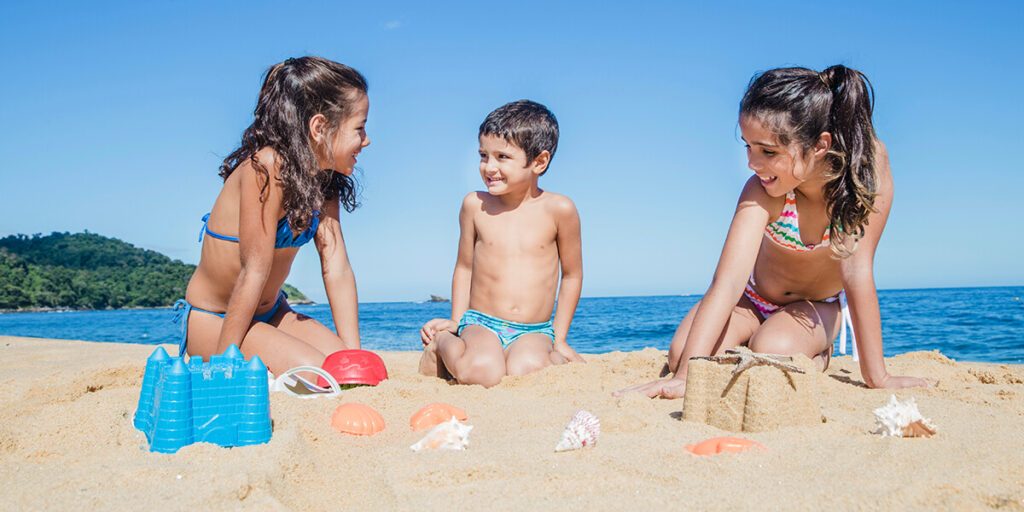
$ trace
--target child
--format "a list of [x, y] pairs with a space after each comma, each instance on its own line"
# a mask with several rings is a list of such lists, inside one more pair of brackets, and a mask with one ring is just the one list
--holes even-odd
[[897, 388], [926, 385], [924, 379], [888, 375], [884, 364], [878, 301], [873, 276], [873, 256], [889, 214], [894, 192], [886, 148], [876, 137], [872, 126], [873, 92], [866, 76], [839, 64], [819, 73], [805, 68], [775, 69], [753, 78], [741, 102], [739, 122], [753, 175], [744, 186], [712, 283], [702, 300], [689, 311], [673, 336], [667, 366], [673, 377], [620, 391], [638, 391], [652, 397], [679, 398], [684, 394], [688, 359], [746, 344], [757, 353], [804, 354], [815, 359], [823, 369], [827, 366], [837, 332], [843, 325], [839, 301], [844, 290], [849, 297], [864, 382], [871, 388]]
[[[339, 206], [350, 212], [357, 206], [352, 175], [358, 153], [370, 143], [365, 128], [369, 104], [366, 79], [355, 69], [318, 57], [291, 58], [268, 69], [259, 96], [253, 123], [244, 131], [240, 147], [228, 156], [219, 170], [225, 183], [209, 214], [203, 217], [201, 259], [189, 283], [185, 299], [175, 304], [183, 321], [181, 352], [205, 357], [223, 352], [230, 344], [237, 344], [246, 356], [258, 355], [274, 374], [301, 365], [320, 366], [328, 353], [360, 346], [356, 286], [339, 223]], [[338, 335], [316, 321], [291, 310], [282, 289], [298, 249], [312, 239], [320, 255], [323, 279]]]
[[[557, 148], [558, 126], [555, 117], [545, 106], [523, 99], [503, 106], [489, 114], [479, 129], [480, 173], [488, 191], [470, 193], [464, 198], [460, 213], [460, 239], [452, 286], [452, 319], [434, 319], [424, 324], [420, 335], [425, 346], [420, 365], [420, 373], [445, 377], [450, 374], [461, 384], [496, 385], [506, 375], [522, 375], [553, 364], [583, 360], [567, 343], [566, 338], [582, 288], [582, 262], [579, 217], [573, 202], [567, 197], [538, 188], [538, 178], [546, 172]], [[552, 322], [551, 317], [558, 288], [557, 310]]]

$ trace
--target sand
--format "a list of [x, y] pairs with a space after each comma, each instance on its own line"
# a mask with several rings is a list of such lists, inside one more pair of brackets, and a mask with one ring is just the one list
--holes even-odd
[[[666, 352], [655, 350], [587, 356], [589, 363], [551, 368], [526, 377], [508, 378], [493, 389], [452, 385], [415, 374], [418, 352], [382, 352], [392, 377], [377, 387], [349, 390], [339, 399], [300, 400], [280, 394], [271, 396], [274, 436], [269, 444], [231, 449], [196, 443], [172, 455], [148, 453], [144, 436], [132, 426], [144, 362], [153, 346], [0, 337], [0, 510], [71, 509], [140, 510], [550, 510], [753, 509], [1024, 510], [1024, 366], [956, 362], [934, 352], [907, 353], [887, 360], [891, 372], [940, 379], [936, 388], [896, 391], [898, 398], [915, 397], [922, 413], [939, 427], [938, 436], [926, 439], [884, 438], [875, 434], [872, 410], [886, 403], [891, 391], [865, 389], [850, 357], [835, 358], [829, 371], [812, 379], [824, 422], [739, 434], [766, 445], [767, 451], [699, 458], [684, 452], [683, 446], [709, 437], [733, 434], [704, 424], [681, 420], [682, 401], [651, 400], [640, 396], [612, 397], [611, 391], [656, 376]], [[474, 427], [467, 452], [413, 453], [408, 447], [422, 436], [409, 430], [408, 419], [420, 406], [439, 400], [465, 408]], [[334, 432], [328, 423], [335, 406], [350, 400], [376, 407], [387, 421], [387, 429], [374, 437], [351, 437]], [[567, 420], [582, 407], [601, 418], [602, 436], [595, 448], [556, 454], [553, 449]]]

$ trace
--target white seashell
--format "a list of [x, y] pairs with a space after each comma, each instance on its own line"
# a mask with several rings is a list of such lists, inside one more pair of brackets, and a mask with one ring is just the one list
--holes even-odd
[[929, 437], [936, 433], [936, 428], [929, 419], [924, 418], [920, 413], [913, 396], [902, 403], [893, 394], [888, 403], [874, 411], [877, 428], [874, 433], [884, 436], [905, 437]]
[[459, 422], [454, 416], [449, 421], [439, 424], [431, 429], [422, 439], [410, 447], [414, 452], [418, 452], [426, 450], [464, 450], [469, 443], [468, 436], [473, 426]]
[[562, 434], [561, 439], [555, 448], [555, 452], [560, 452], [579, 449], [590, 446], [594, 446], [597, 442], [600, 432], [600, 421], [596, 416], [585, 410], [579, 410], [569, 422]]

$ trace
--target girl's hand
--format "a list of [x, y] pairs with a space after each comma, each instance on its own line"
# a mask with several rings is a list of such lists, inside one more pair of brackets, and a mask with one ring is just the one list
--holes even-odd
[[904, 376], [895, 376], [887, 374], [877, 385], [871, 387], [879, 389], [897, 389], [915, 387], [933, 387], [939, 383], [934, 380], [928, 380], [916, 377]]
[[686, 381], [681, 379], [671, 378], [651, 382], [644, 384], [636, 385], [613, 392], [613, 396], [622, 396], [627, 393], [635, 392], [644, 394], [650, 398], [676, 399], [683, 398], [685, 391]]
[[435, 335], [442, 330], [446, 330], [455, 334], [459, 326], [454, 321], [444, 318], [436, 318], [427, 322], [421, 329], [421, 340], [424, 346], [426, 346], [433, 342]]
[[564, 357], [570, 362], [577, 362], [584, 363], [586, 362], [583, 357], [579, 354], [565, 342], [555, 342], [554, 349], [556, 351]]

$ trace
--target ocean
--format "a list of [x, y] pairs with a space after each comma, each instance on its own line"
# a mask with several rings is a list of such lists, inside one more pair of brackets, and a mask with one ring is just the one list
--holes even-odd
[[[885, 356], [911, 351], [936, 350], [955, 360], [1024, 364], [1024, 287], [991, 287], [941, 289], [883, 290], [879, 292]], [[582, 298], [569, 334], [569, 343], [580, 353], [639, 350], [648, 347], [666, 350], [678, 323], [701, 296], [663, 296]], [[181, 329], [171, 321], [173, 314], [170, 309], [10, 313], [0, 314], [0, 335], [22, 336], [147, 344], [177, 343]], [[360, 304], [360, 328], [363, 347], [370, 350], [420, 350], [419, 329], [427, 319], [449, 316], [449, 303], [394, 302]], [[328, 305], [294, 305], [295, 310], [308, 315], [333, 328]]]

